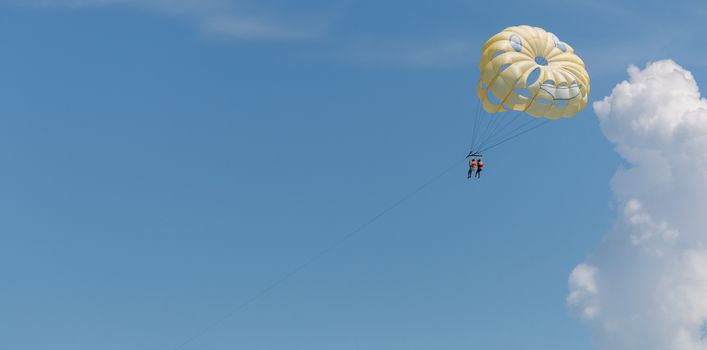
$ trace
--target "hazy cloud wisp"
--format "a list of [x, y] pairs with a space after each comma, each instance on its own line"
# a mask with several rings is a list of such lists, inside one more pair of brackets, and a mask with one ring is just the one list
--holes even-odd
[[179, 17], [194, 22], [197, 27], [205, 33], [211, 35], [218, 35], [242, 39], [303, 39], [316, 37], [321, 35], [329, 24], [328, 15], [324, 14], [312, 14], [297, 16], [278, 16], [274, 14], [262, 14], [256, 9], [242, 1], [208, 0], [41, 0], [21, 1], [17, 0], [6, 0], [20, 5], [44, 8], [58, 7], [75, 8], [94, 8], [110, 6], [128, 6], [167, 15]]

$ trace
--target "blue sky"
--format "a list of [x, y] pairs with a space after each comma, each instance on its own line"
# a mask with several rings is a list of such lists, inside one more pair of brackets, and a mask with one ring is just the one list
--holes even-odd
[[379, 1], [234, 2], [220, 1], [5, 1], [0, 1], [0, 235], [0, 345], [9, 349], [171, 349], [433, 176], [458, 160], [458, 167], [279, 288], [184, 347], [188, 349], [577, 349], [592, 349], [591, 333], [569, 315], [565, 305], [568, 274], [593, 250], [612, 223], [614, 211], [609, 182], [621, 161], [601, 132], [591, 107], [567, 121], [556, 122], [496, 149], [487, 156], [484, 179], [469, 183], [463, 158], [470, 140], [479, 49], [488, 37], [509, 25], [530, 24], [548, 29], [573, 46], [585, 60], [592, 79], [591, 101], [608, 95], [614, 85], [625, 78], [626, 66], [670, 57], [691, 71], [699, 83], [707, 81], [707, 40], [704, 35], [705, 5], [686, 1], [595, 2], [553, 1], [487, 3]]

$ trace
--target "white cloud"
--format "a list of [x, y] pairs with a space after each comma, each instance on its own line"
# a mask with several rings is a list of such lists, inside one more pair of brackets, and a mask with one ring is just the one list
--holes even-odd
[[300, 39], [316, 37], [322, 34], [329, 22], [328, 15], [322, 13], [298, 16], [294, 18], [290, 16], [278, 16], [274, 14], [263, 14], [245, 1], [207, 0], [27, 0], [23, 1], [15, 0], [6, 0], [25, 6], [29, 6], [41, 8], [96, 8], [110, 6], [126, 6], [181, 18], [194, 22], [196, 26], [206, 34], [227, 36], [242, 39]]
[[614, 145], [616, 150], [630, 165], [615, 174], [611, 185], [621, 209], [616, 225], [589, 259], [575, 268], [569, 279], [570, 293], [567, 298], [568, 307], [592, 328], [599, 349], [607, 350], [707, 350], [707, 235], [707, 100], [702, 98], [692, 74], [671, 60], [649, 63], [645, 69], [632, 66], [628, 68], [629, 79], [618, 84], [609, 96], [593, 104], [603, 132]]
[[596, 303], [596, 295], [598, 289], [596, 279], [597, 268], [584, 264], [579, 264], [572, 272], [569, 279], [569, 284], [571, 291], [567, 298], [569, 305], [575, 309], [580, 317], [584, 319], [591, 320], [596, 316], [598, 311]]

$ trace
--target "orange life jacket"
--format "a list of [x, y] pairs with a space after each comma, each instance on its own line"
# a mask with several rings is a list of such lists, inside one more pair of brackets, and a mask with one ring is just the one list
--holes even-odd
[[476, 160], [473, 160], [471, 163], [471, 167], [474, 168], [478, 165], [477, 164]]

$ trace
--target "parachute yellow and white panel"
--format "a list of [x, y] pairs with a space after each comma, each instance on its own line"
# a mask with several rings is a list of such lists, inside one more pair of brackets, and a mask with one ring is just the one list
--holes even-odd
[[481, 60], [479, 64], [480, 78], [478, 85], [478, 95], [483, 104], [484, 110], [489, 113], [505, 112], [509, 110], [522, 111], [539, 118], [556, 119], [567, 117], [572, 117], [586, 106], [590, 89], [590, 79], [582, 60], [567, 43], [561, 41], [552, 33], [540, 28], [523, 25], [509, 27], [490, 38], [483, 47]]

